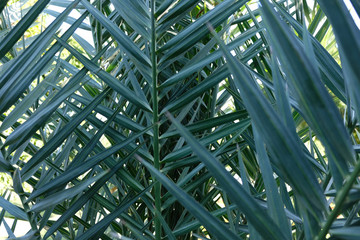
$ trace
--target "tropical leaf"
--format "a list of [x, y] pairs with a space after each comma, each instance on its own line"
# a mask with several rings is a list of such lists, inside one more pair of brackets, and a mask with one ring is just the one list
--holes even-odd
[[[355, 14], [360, 15], [358, 1], [288, 0], [109, 0], [63, 0], [11, 0], [0, 3], [0, 180], [9, 182], [0, 187], [0, 222], [4, 223], [4, 237], [11, 239], [259, 239], [357, 239], [359, 231], [359, 145], [359, 70], [357, 66], [360, 40]], [[18, 233], [21, 228], [27, 232], [23, 237]], [[20, 222], [28, 222], [26, 230]]]

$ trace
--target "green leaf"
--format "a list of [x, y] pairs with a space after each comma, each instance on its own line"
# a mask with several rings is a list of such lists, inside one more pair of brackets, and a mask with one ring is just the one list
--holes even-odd
[[143, 195], [150, 190], [152, 186], [149, 186], [149, 187], [145, 189], [138, 194], [134, 197], [128, 196], [129, 200], [128, 199], [124, 200], [125, 202], [120, 203], [116, 208], [116, 209], [109, 214], [96, 224], [94, 225], [79, 237], [75, 239], [80, 240], [85, 240], [102, 233], [105, 231], [109, 224], [123, 212], [126, 210], [139, 199]]
[[[193, 133], [196, 132], [205, 130], [220, 126], [224, 124], [232, 122], [239, 119], [243, 119], [247, 117], [248, 117], [247, 112], [243, 110], [244, 111], [240, 111], [222, 115], [214, 118], [210, 118], [205, 120], [199, 121], [195, 122], [197, 123], [190, 124], [186, 126], [189, 131]], [[179, 132], [175, 130], [164, 133], [161, 137], [163, 139], [179, 135]]]
[[[80, 0], [76, 0], [66, 8], [56, 20], [51, 23], [49, 27], [45, 29], [35, 41], [16, 59], [14, 64], [7, 69], [6, 73], [0, 76], [0, 111], [1, 113], [8, 109], [16, 101], [20, 94], [22, 94], [25, 88], [29, 86], [34, 77], [38, 75], [40, 70], [45, 66], [49, 64], [49, 60], [54, 56], [56, 48], [52, 48], [52, 51], [48, 51], [45, 57], [41, 58], [35, 68], [31, 69], [34, 65], [34, 61], [41, 56], [41, 55], [53, 38], [55, 33], [72, 10], [77, 5]], [[71, 36], [71, 31], [76, 30], [73, 27], [65, 36], [66, 39]], [[22, 77], [27, 76], [26, 82]]]
[[[122, 114], [117, 114], [114, 120], [116, 123], [127, 129], [138, 132], [139, 131], [143, 131], [144, 127], [135, 121], [134, 121], [128, 117]], [[113, 111], [108, 108], [104, 107], [103, 105], [100, 105], [95, 108], [95, 111], [103, 115], [107, 118], [111, 116], [112, 112]], [[87, 105], [92, 101], [87, 98], [86, 98], [75, 94], [70, 97], [78, 101], [83, 104]]]
[[176, 196], [177, 200], [195, 216], [205, 227], [210, 233], [214, 234], [217, 238], [222, 239], [226, 238], [227, 239], [240, 239], [236, 235], [227, 228], [223, 223], [218, 220], [213, 216], [201, 205], [192, 198], [185, 192], [160, 172], [151, 165], [143, 160], [139, 158], [142, 164], [146, 166], [149, 171], [155, 176], [157, 180], [161, 182], [172, 194]]
[[355, 240], [359, 238], [360, 234], [360, 227], [358, 226], [353, 226], [349, 227], [337, 228], [330, 230], [330, 235], [340, 239], [349, 240]]
[[[115, 8], [128, 24], [140, 34], [145, 37], [149, 40], [150, 38], [150, 34], [148, 29], [150, 29], [150, 21], [149, 12], [143, 11], [144, 7], [146, 10], [146, 7], [144, 3], [140, 1], [118, 0], [111, 0], [111, 1]], [[133, 12], [137, 12], [136, 16], [132, 14]], [[144, 5], [141, 8], [140, 5]]]
[[6, 4], [10, 1], [8, 0], [3, 0], [5, 1], [1, 1], [0, 4], [0, 13], [2, 13], [3, 9], [8, 5]]
[[214, 176], [220, 185], [227, 193], [231, 200], [235, 202], [241, 211], [245, 213], [250, 222], [259, 233], [264, 237], [270, 237], [274, 239], [287, 239], [283, 234], [270, 218], [270, 216], [258, 205], [253, 197], [249, 195], [234, 177], [230, 175], [224, 167], [191, 135], [191, 133], [169, 114], [167, 114], [168, 117], [177, 128], [180, 133], [186, 140], [194, 152], [207, 167], [208, 169]]
[[169, 41], [163, 46], [158, 50], [161, 52], [168, 50], [162, 58], [160, 59], [159, 64], [179, 53], [184, 51], [206, 35], [209, 31], [204, 23], [210, 22], [216, 27], [243, 5], [245, 4], [245, 0], [235, 2], [234, 0], [226, 0], [221, 3], [214, 9], [203, 16]]
[[[187, 77], [193, 73], [198, 71], [202, 68], [208, 64], [209, 64], [222, 57], [222, 53], [220, 50], [217, 50], [213, 52], [204, 57], [199, 58], [198, 61], [194, 61], [193, 64], [189, 64], [183, 68], [180, 72], [174, 75], [169, 77], [166, 81], [159, 86], [160, 88], [164, 88], [172, 85], [182, 80]], [[256, 34], [259, 30], [260, 29], [251, 29], [242, 34], [238, 37], [229, 43], [228, 45], [230, 49], [233, 49], [242, 43], [249, 38]], [[198, 56], [197, 54], [196, 57]]]
[[265, 187], [268, 206], [269, 215], [274, 219], [278, 226], [282, 226], [281, 230], [284, 235], [289, 239], [291, 239], [291, 235], [289, 223], [286, 217], [283, 204], [279, 194], [277, 185], [275, 180], [273, 176], [273, 171], [271, 166], [270, 161], [267, 155], [263, 140], [259, 134], [253, 126], [254, 138], [257, 152], [258, 156], [258, 161], [263, 178], [264, 183]]
[[[66, 125], [62, 131], [57, 134], [39, 151], [25, 164], [21, 171], [21, 175], [23, 175], [29, 171], [38, 164], [42, 161], [62, 143], [66, 137], [68, 137], [72, 132], [83, 120], [86, 117], [91, 113], [96, 106], [100, 104], [102, 100], [106, 97], [110, 90], [106, 89], [99, 95], [81, 112], [74, 117], [71, 122]], [[5, 143], [6, 145], [8, 141], [11, 141], [11, 134]]]
[[145, 67], [149, 67], [150, 65], [150, 61], [148, 57], [142, 52], [140, 50], [129, 38], [130, 37], [126, 36], [124, 32], [119, 29], [117, 25], [112, 22], [102, 14], [93, 6], [87, 1], [85, 0], [81, 0], [82, 3], [87, 10], [104, 26], [117, 41], [120, 46], [122, 46], [125, 51], [136, 63], [144, 65]]
[[[214, 132], [212, 134], [202, 138], [199, 142], [200, 145], [206, 146], [210, 144], [215, 142], [220, 139], [231, 134], [239, 134], [244, 131], [249, 127], [250, 123], [250, 119], [247, 118], [237, 123], [232, 124], [228, 126], [221, 128]], [[187, 155], [192, 152], [192, 148], [191, 146], [187, 146], [175, 151], [173, 151], [163, 158], [162, 162], [170, 162], [178, 159]], [[183, 134], [182, 133], [178, 128], [178, 132], [181, 136]]]
[[58, 229], [62, 226], [62, 224], [74, 215], [90, 198], [94, 196], [101, 187], [103, 187], [106, 182], [131, 158], [136, 151], [134, 151], [134, 152], [121, 161], [111, 168], [111, 170], [106, 174], [98, 180], [95, 183], [95, 184], [73, 203], [61, 216], [50, 228], [47, 232], [44, 237], [44, 239], [46, 239]]
[[135, 93], [128, 89], [120, 82], [114, 77], [105, 71], [103, 70], [91, 61], [83, 56], [79, 53], [73, 48], [60, 38], [56, 39], [65, 47], [76, 57], [77, 57], [80, 62], [82, 62], [87, 69], [95, 74], [102, 80], [105, 82], [112, 88], [120, 94], [122, 95], [137, 106], [143, 109], [148, 111], [152, 111], [151, 108], [148, 103], [142, 100], [137, 98]]
[[[349, 171], [348, 164], [354, 162], [354, 154], [351, 147], [350, 137], [343, 124], [337, 108], [323, 84], [319, 81], [320, 77], [316, 68], [316, 64], [312, 64], [312, 62], [301, 49], [299, 44], [294, 35], [280, 18], [267, 1], [261, 1], [262, 5], [262, 14], [267, 23], [266, 25], [273, 45], [281, 62], [286, 63], [284, 66], [291, 91], [299, 103], [304, 118], [320, 138], [325, 146], [330, 163], [330, 168], [334, 175], [337, 176], [334, 180], [337, 188], [341, 187], [343, 179]], [[267, 24], [272, 22], [277, 24]]]
[[[151, 128], [147, 128], [147, 129], [128, 138], [124, 141], [117, 144], [108, 149], [107, 149], [88, 159], [84, 163], [83, 161], [89, 153], [86, 148], [79, 154], [76, 157], [72, 163], [69, 167], [64, 173], [42, 187], [38, 189], [34, 190], [27, 200], [29, 201], [51, 190], [68, 182], [84, 173], [98, 164], [103, 161], [110, 156], [126, 146], [130, 143], [134, 142], [137, 138], [144, 134], [144, 132], [149, 130]], [[94, 144], [107, 128], [111, 121], [106, 123], [103, 128], [98, 131], [99, 135], [94, 137], [89, 141], [94, 141]], [[91, 150], [95, 146], [91, 147], [92, 143], [88, 143]]]
[[12, 172], [14, 170], [11, 164], [7, 161], [5, 159], [2, 153], [0, 151], [0, 172]]
[[[44, 9], [50, 1], [51, 0], [45, 0], [41, 1], [37, 1], [35, 4], [25, 16], [21, 18], [21, 19], [16, 25], [6, 36], [0, 43], [0, 59], [2, 59], [5, 55], [15, 44], [21, 37], [31, 24], [35, 21], [38, 16]], [[2, 2], [0, 6], [1, 13], [2, 9], [7, 5], [5, 4], [9, 1], [2, 1]], [[77, 4], [76, 2], [75, 5]]]
[[228, 76], [229, 74], [227, 68], [224, 66], [215, 71], [202, 82], [182, 95], [182, 96], [175, 100], [171, 102], [169, 102], [161, 112], [160, 114], [162, 114], [166, 112], [167, 111], [173, 111], [183, 107], [186, 104], [190, 103], [194, 99], [202, 94], [206, 91], [213, 87]]
[[52, 207], [62, 202], [67, 199], [72, 198], [81, 193], [86, 189], [87, 189], [89, 185], [96, 181], [108, 173], [108, 171], [104, 171], [94, 177], [87, 179], [76, 185], [72, 187], [59, 192], [57, 192], [46, 197], [35, 204], [34, 204], [30, 210], [32, 212], [40, 212], [47, 209], [47, 208]]
[[[45, 54], [37, 63], [35, 67], [31, 68], [27, 73], [22, 75], [20, 79], [16, 79], [16, 76], [12, 78], [17, 80], [16, 86], [12, 87], [11, 92], [6, 95], [6, 100], [4, 101], [5, 109], [16, 101], [21, 94], [26, 90], [34, 79], [40, 74], [44, 67], [51, 63], [51, 60], [57, 52], [61, 49], [62, 45], [56, 42]], [[81, 23], [87, 16], [87, 13], [85, 13], [76, 21], [74, 25], [72, 25], [62, 37], [62, 39], [66, 40], [71, 37], [71, 35], [77, 28]], [[26, 99], [29, 101], [22, 101], [29, 104], [25, 104], [25, 107], [32, 103], [34, 99], [30, 100]], [[16, 111], [12, 111], [13, 114], [20, 115], [24, 111], [24, 107], [22, 107], [23, 111], [19, 113]], [[63, 14], [56, 20], [60, 22], [62, 18], [67, 16]], [[13, 82], [9, 80], [5, 85], [4, 89], [8, 86]], [[44, 79], [42, 83], [47, 80], [48, 79]], [[4, 129], [6, 126], [10, 126], [5, 124]], [[32, 95], [36, 95], [34, 92]], [[31, 96], [30, 94], [26, 97]]]
[[6, 230], [9, 237], [10, 238], [16, 238], [13, 232], [7, 223], [5, 219], [3, 219], [4, 226]]
[[0, 206], [9, 213], [15, 217], [16, 217], [23, 220], [27, 220], [28, 218], [28, 217], [24, 210], [14, 205], [0, 196]]
[[[220, 46], [226, 58], [229, 70], [234, 75], [234, 82], [236, 86], [240, 91], [244, 104], [259, 132], [263, 137], [264, 141], [268, 148], [274, 164], [281, 171], [282, 177], [286, 179], [293, 188], [303, 196], [307, 196], [304, 201], [308, 208], [312, 209], [314, 214], [321, 216], [320, 211], [325, 210], [325, 198], [315, 176], [311, 170], [309, 163], [303, 160], [303, 153], [298, 143], [297, 136], [290, 132], [276, 113], [270, 104], [265, 98], [261, 91], [247, 71], [230, 53], [225, 45], [219, 40]], [[286, 160], [291, 158], [291, 161]]]
[[[355, 106], [354, 110], [357, 114], [357, 117], [360, 118], [360, 98], [355, 89], [358, 89], [360, 86], [360, 69], [356, 63], [357, 57], [360, 53], [360, 30], [356, 25], [354, 20], [347, 8], [344, 1], [335, 0], [330, 2], [321, 0], [317, 2], [319, 2], [320, 6], [326, 14], [332, 25], [339, 48], [340, 55], [343, 69], [343, 73], [345, 77], [347, 88], [350, 94], [352, 100]], [[355, 6], [359, 7], [359, 4], [355, 4]]]
[[[58, 93], [47, 102], [42, 104], [32, 116], [23, 124], [17, 128], [14, 132], [12, 137], [13, 141], [17, 140], [17, 144], [14, 144], [13, 148], [16, 149], [19, 145], [27, 140], [30, 136], [34, 134], [43, 123], [52, 115], [54, 111], [67, 97], [75, 92], [80, 86], [78, 85], [83, 79], [86, 74], [87, 70], [83, 69], [76, 74], [70, 80]], [[101, 52], [95, 56], [93, 60], [94, 61], [101, 57], [103, 52]], [[106, 51], [106, 47], [102, 50]]]

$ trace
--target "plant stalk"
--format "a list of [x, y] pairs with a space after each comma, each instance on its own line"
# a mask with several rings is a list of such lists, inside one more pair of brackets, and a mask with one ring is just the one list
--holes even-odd
[[[159, 126], [158, 122], [159, 118], [158, 113], [158, 100], [157, 77], [157, 69], [156, 46], [156, 35], [155, 20], [156, 22], [155, 15], [155, 0], [151, 0], [151, 53], [152, 73], [153, 87], [152, 85], [153, 118], [153, 122], [154, 126], [153, 133], [154, 134], [153, 143], [154, 167], [158, 170], [160, 170], [160, 155], [159, 134]], [[155, 216], [155, 240], [161, 240], [161, 227], [160, 216], [156, 216], [161, 213], [161, 186], [160, 182], [156, 182], [154, 186], [155, 204], [155, 208], [159, 211], [156, 211]]]

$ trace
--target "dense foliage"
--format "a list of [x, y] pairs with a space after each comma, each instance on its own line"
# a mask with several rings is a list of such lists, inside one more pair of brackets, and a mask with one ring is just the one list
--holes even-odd
[[[359, 135], [360, 101], [360, 32], [343, 0], [256, 0], [66, 0], [0, 1], [0, 140], [0, 171], [12, 177], [12, 186], [0, 196], [0, 223], [4, 224], [9, 238], [14, 239], [20, 222], [25, 221], [31, 225], [25, 239], [304, 239], [360, 239]], [[360, 15], [359, 1], [351, 0], [354, 15]], [[12, 224], [8, 224], [9, 219], [16, 219]]]

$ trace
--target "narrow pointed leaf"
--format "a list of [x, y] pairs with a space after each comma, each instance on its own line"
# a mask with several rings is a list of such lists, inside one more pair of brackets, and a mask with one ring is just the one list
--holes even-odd
[[192, 198], [185, 192], [174, 183], [165, 176], [151, 165], [143, 160], [141, 160], [142, 164], [146, 166], [149, 171], [155, 176], [157, 180], [161, 182], [167, 189], [169, 191], [173, 194], [182, 205], [186, 208], [204, 225], [206, 229], [220, 239], [240, 239], [236, 235], [227, 228], [223, 223], [218, 220], [212, 215], [201, 205]]
[[36, 204], [32, 206], [31, 211], [34, 212], [39, 212], [60, 203], [67, 199], [71, 198], [81, 193], [91, 184], [99, 179], [103, 176], [109, 172], [105, 171], [101, 173], [92, 178], [83, 181], [79, 184], [75, 185], [75, 186], [53, 194], [36, 203]]
[[[344, 177], [349, 173], [348, 164], [354, 162], [354, 157], [350, 142], [350, 138], [342, 122], [342, 120], [335, 105], [323, 84], [319, 81], [320, 77], [317, 70], [303, 51], [301, 51], [298, 42], [283, 21], [277, 15], [268, 1], [261, 1], [263, 7], [261, 8], [264, 18], [268, 22], [276, 22], [276, 24], [267, 24], [267, 28], [271, 37], [275, 49], [281, 61], [288, 63], [284, 66], [288, 75], [289, 85], [302, 110], [304, 117], [312, 128], [320, 137], [325, 146], [329, 159], [333, 163], [331, 166], [333, 172], [338, 172]], [[340, 180], [335, 183], [337, 188], [341, 187], [342, 181]], [[341, 141], [341, 152], [339, 144]]]
[[117, 25], [116, 25], [107, 18], [102, 14], [93, 6], [87, 1], [85, 0], [81, 0], [82, 3], [87, 10], [104, 26], [117, 41], [119, 45], [121, 45], [129, 56], [137, 61], [137, 62], [146, 66], [150, 66], [150, 61], [148, 57], [143, 53], [140, 50], [118, 27]]
[[114, 77], [99, 67], [88, 59], [83, 56], [73, 48], [60, 38], [56, 39], [62, 44], [76, 57], [82, 62], [87, 69], [95, 74], [112, 88], [120, 94], [122, 95], [130, 101], [137, 105], [139, 107], [145, 110], [151, 111], [151, 109], [148, 103], [142, 100], [137, 98], [135, 93], [133, 93]]
[[29, 171], [35, 166], [42, 161], [62, 143], [66, 137], [68, 137], [72, 132], [83, 120], [86, 116], [90, 114], [93, 109], [105, 98], [109, 91], [109, 89], [105, 90], [96, 98], [81, 112], [74, 117], [70, 123], [66, 125], [62, 131], [57, 134], [39, 151], [25, 164], [21, 171], [22, 175]]
[[225, 45], [219, 40], [220, 46], [228, 62], [228, 67], [230, 71], [234, 76], [234, 82], [236, 86], [240, 91], [245, 105], [248, 111], [250, 116], [256, 125], [260, 134], [262, 134], [264, 141], [268, 147], [273, 159], [273, 164], [277, 167], [282, 170], [283, 177], [291, 184], [294, 189], [300, 193], [308, 196], [306, 199], [308, 207], [313, 209], [315, 214], [321, 215], [319, 211], [325, 210], [325, 198], [315, 176], [311, 170], [309, 163], [303, 160], [303, 153], [298, 144], [297, 138], [289, 131], [261, 92], [256, 84], [247, 71], [230, 53]]
[[[6, 36], [0, 43], [0, 59], [4, 57], [7, 52], [11, 49], [24, 33], [33, 22], [35, 21], [38, 16], [44, 9], [50, 1], [51, 0], [45, 0], [41, 1], [37, 1], [33, 7], [30, 10], [18, 23]], [[3, 4], [7, 5], [5, 4], [9, 1], [4, 0], [6, 1], [0, 1], [2, 2], [0, 7], [0, 11], [1, 10], [5, 7], [1, 5]]]
[[116, 207], [117, 208], [99, 222], [91, 227], [91, 228], [81, 235], [80, 237], [76, 238], [76, 240], [85, 240], [89, 239], [95, 235], [97, 235], [103, 233], [106, 229], [109, 224], [123, 212], [127, 209], [144, 194], [150, 190], [150, 187], [148, 187], [134, 197], [129, 200], [126, 201], [128, 202], [122, 203]]
[[207, 167], [210, 172], [214, 175], [219, 184], [226, 192], [231, 200], [235, 202], [241, 211], [245, 213], [247, 217], [256, 230], [265, 238], [282, 239], [286, 239], [286, 238], [279, 229], [270, 218], [270, 216], [264, 211], [261, 208], [256, 202], [254, 198], [248, 194], [236, 179], [228, 173], [224, 166], [223, 166], [191, 135], [191, 133], [169, 114], [166, 114], [177, 128], [180, 133], [186, 140], [194, 152]]
[[2, 197], [0, 195], [0, 207], [4, 209], [9, 213], [15, 217], [20, 218], [18, 219], [26, 220], [28, 219], [27, 215], [24, 210], [14, 205]]

